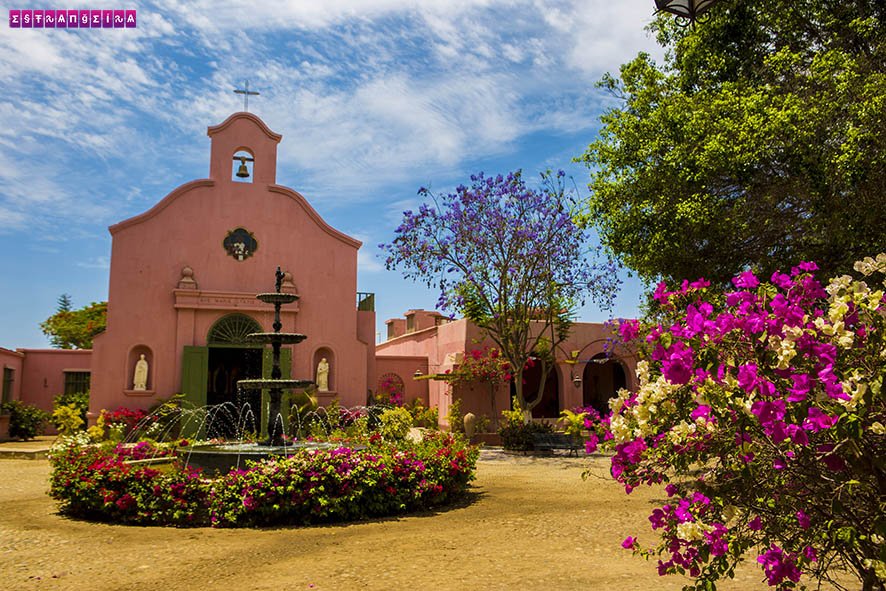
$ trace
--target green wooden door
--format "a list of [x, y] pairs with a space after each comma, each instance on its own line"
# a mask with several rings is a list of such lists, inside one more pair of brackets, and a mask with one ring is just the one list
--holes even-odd
[[[208, 364], [209, 351], [207, 346], [185, 346], [182, 355], [182, 370], [181, 391], [184, 395], [183, 408], [188, 409], [201, 408], [205, 406], [207, 401]], [[181, 436], [186, 437], [199, 437], [202, 420], [198, 413], [186, 414], [181, 426]]]
[[[292, 350], [289, 348], [281, 348], [280, 362], [282, 379], [291, 379], [292, 355]], [[262, 390], [261, 437], [268, 437], [267, 428], [268, 412], [270, 399], [268, 390]], [[289, 412], [291, 405], [291, 391], [284, 391], [281, 402], [281, 412], [283, 415], [285, 432], [289, 435]], [[271, 375], [273, 360], [273, 352], [270, 347], [266, 347], [263, 351], [262, 376], [265, 379], [270, 379]]]

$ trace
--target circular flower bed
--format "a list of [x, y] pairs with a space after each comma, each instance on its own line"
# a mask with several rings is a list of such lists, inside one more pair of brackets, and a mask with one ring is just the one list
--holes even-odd
[[395, 446], [373, 438], [367, 449], [355, 450], [344, 446], [333, 449], [302, 451], [283, 459], [258, 463], [216, 478], [204, 478], [199, 471], [177, 464], [169, 471], [128, 463], [119, 451], [79, 446], [60, 447], [53, 455], [50, 495], [59, 501], [62, 513], [91, 519], [141, 525], [237, 527], [288, 524], [307, 524], [324, 521], [349, 521], [421, 510], [446, 503], [463, 492], [474, 476], [478, 450], [452, 434], [430, 431], [420, 444], [398, 442]]

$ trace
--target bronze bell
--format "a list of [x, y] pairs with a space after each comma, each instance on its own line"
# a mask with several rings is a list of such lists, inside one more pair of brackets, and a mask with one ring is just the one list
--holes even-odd
[[237, 177], [242, 178], [247, 178], [250, 176], [246, 165], [246, 157], [240, 157], [241, 163], [236, 174]]

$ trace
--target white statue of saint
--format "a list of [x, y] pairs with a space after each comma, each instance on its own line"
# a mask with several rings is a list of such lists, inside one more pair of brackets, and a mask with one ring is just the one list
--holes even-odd
[[326, 358], [322, 358], [317, 366], [316, 379], [316, 383], [319, 391], [329, 391], [329, 365]]
[[135, 365], [133, 384], [133, 390], [139, 391], [143, 391], [147, 389], [148, 371], [148, 363], [145, 359], [145, 355], [141, 354], [139, 359]]

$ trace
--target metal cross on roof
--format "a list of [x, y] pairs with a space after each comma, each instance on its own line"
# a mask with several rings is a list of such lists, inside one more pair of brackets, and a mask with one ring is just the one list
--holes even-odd
[[249, 80], [245, 80], [245, 89], [233, 89], [235, 94], [244, 94], [244, 111], [248, 112], [248, 97], [251, 95], [256, 96], [260, 94], [259, 92], [249, 90]]

